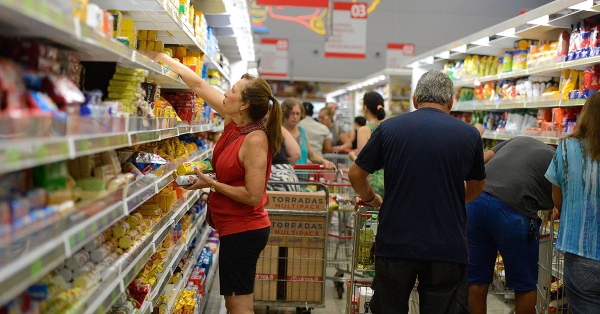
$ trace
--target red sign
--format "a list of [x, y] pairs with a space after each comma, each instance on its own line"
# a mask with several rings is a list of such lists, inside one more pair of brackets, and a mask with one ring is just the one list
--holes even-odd
[[415, 46], [414, 44], [396, 43], [388, 43], [387, 48], [388, 49], [401, 50], [403, 55], [406, 56], [414, 56], [415, 54]]
[[257, 0], [256, 3], [257, 5], [266, 6], [289, 6], [308, 7], [329, 8], [329, 0]]

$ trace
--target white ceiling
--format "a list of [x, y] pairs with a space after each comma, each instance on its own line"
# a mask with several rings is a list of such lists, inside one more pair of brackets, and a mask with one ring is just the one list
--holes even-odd
[[[248, 5], [255, 16], [267, 16], [264, 25], [269, 30], [268, 34], [254, 32], [254, 39], [258, 60], [260, 56], [260, 37], [287, 38], [289, 42], [289, 78], [318, 80], [343, 82], [361, 78], [386, 67], [386, 45], [390, 42], [415, 44], [417, 55], [518, 15], [521, 10], [532, 9], [553, 1], [549, 0], [365, 0], [371, 7], [376, 7], [369, 15], [367, 23], [367, 57], [361, 60], [351, 59], [325, 58], [323, 53], [326, 36], [315, 32], [297, 22], [272, 18], [266, 7], [256, 6], [256, 0], [249, 0]], [[230, 22], [222, 0], [193, 0], [192, 4], [206, 15], [208, 25], [215, 28], [221, 52], [233, 62], [241, 60], [239, 49], [232, 30], [229, 26]], [[297, 7], [270, 7], [273, 13], [280, 16], [291, 17], [312, 15], [318, 9]], [[323, 18], [327, 30], [328, 17]]]
[[[361, 78], [386, 67], [386, 46], [388, 42], [411, 43], [416, 44], [416, 55], [427, 51], [518, 15], [521, 10], [535, 8], [552, 1], [549, 0], [365, 0], [370, 6], [377, 4], [375, 9], [369, 15], [367, 25], [367, 58], [361, 60], [328, 58], [324, 57], [325, 36], [316, 33], [299, 23], [267, 17], [264, 24], [269, 30], [268, 34], [255, 33], [255, 44], [257, 48], [257, 58], [260, 58], [260, 37], [289, 39], [289, 73], [291, 78], [303, 79], [308, 78], [346, 81]], [[309, 15], [315, 12], [315, 8], [285, 7], [273, 7], [272, 9], [276, 14], [284, 16], [294, 16]], [[254, 13], [265, 14], [264, 7], [257, 7]], [[249, 7], [256, 1], [251, 0]], [[233, 58], [225, 52], [228, 57]]]

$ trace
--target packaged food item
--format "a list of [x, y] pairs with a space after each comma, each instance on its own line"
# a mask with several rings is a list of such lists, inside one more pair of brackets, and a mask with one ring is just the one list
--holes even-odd
[[198, 169], [204, 173], [209, 173], [213, 171], [210, 162], [206, 161], [197, 161], [195, 162], [185, 162], [181, 164], [177, 167], [177, 174], [181, 176], [184, 175], [195, 174], [195, 169]]
[[80, 267], [85, 263], [90, 260], [90, 255], [87, 251], [83, 250], [80, 250], [68, 259], [65, 262], [65, 264], [66, 268], [72, 271]]
[[87, 290], [89, 289], [96, 284], [101, 281], [101, 276], [99, 272], [95, 270], [86, 273], [85, 274], [75, 278], [73, 281], [73, 287], [79, 287], [84, 289]]
[[178, 176], [176, 179], [176, 183], [180, 186], [188, 186], [194, 184], [198, 179], [197, 175], [184, 175], [182, 176]]
[[512, 71], [513, 57], [513, 52], [511, 51], [506, 51], [503, 58], [503, 65], [502, 72], [505, 73], [510, 72]]
[[124, 220], [120, 220], [112, 227], [113, 238], [117, 239], [125, 235], [131, 228], [129, 224], [125, 221]]
[[139, 229], [134, 229], [136, 230], [132, 230], [127, 234], [119, 239], [119, 247], [125, 250], [129, 248], [140, 236], [141, 235]]
[[92, 262], [97, 263], [101, 262], [102, 260], [112, 252], [114, 248], [113, 243], [111, 243], [107, 241], [95, 249], [90, 253], [90, 258]]
[[74, 278], [78, 277], [94, 269], [97, 266], [91, 261], [89, 261], [85, 263], [80, 267], [75, 270], [74, 270], [72, 274]]

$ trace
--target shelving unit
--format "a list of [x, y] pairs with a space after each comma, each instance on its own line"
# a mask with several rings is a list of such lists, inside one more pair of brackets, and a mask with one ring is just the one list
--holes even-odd
[[[354, 116], [358, 116], [362, 115], [362, 98], [365, 93], [371, 91], [376, 91], [382, 94], [387, 117], [401, 114], [410, 110], [410, 90], [406, 91], [410, 85], [412, 71], [405, 69], [397, 69], [389, 68], [374, 73], [362, 79], [350, 82], [342, 86], [338, 89], [326, 95], [327, 98], [335, 101], [339, 107], [349, 108], [352, 115], [348, 121], [351, 129]], [[397, 104], [402, 101], [407, 102], [406, 106], [403, 108]], [[402, 87], [408, 87], [403, 94]]]
[[[446, 62], [453, 60], [461, 60], [472, 54], [499, 56], [503, 56], [505, 51], [514, 48], [514, 42], [520, 39], [558, 40], [560, 33], [585, 18], [598, 14], [598, 1], [564, 0], [557, 0], [513, 18], [422, 54], [406, 61], [403, 65], [413, 69], [412, 81], [414, 86], [422, 74], [429, 70], [441, 70]], [[585, 99], [562, 100], [562, 94], [551, 97], [546, 96], [533, 98], [496, 101], [465, 101], [455, 102], [452, 111], [457, 112], [490, 111], [506, 111], [514, 109], [532, 109], [583, 106]], [[573, 69], [582, 70], [589, 66], [600, 62], [600, 57], [596, 56], [569, 61], [548, 62], [532, 68], [493, 75], [463, 78], [454, 82], [455, 87], [472, 87], [477, 84], [508, 79], [515, 79], [532, 75], [552, 77], [560, 76], [561, 71], [565, 69]], [[530, 135], [528, 134], [505, 134], [493, 132], [485, 132], [483, 138], [506, 140], [518, 135]], [[559, 137], [549, 137], [531, 136], [549, 144], [556, 144]]]

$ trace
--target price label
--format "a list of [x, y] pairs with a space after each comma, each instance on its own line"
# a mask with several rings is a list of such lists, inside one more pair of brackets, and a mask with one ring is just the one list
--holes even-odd
[[97, 314], [101, 314], [105, 313], [104, 308], [104, 304], [100, 304], [96, 312]]
[[87, 140], [82, 140], [78, 143], [79, 145], [79, 151], [84, 152], [88, 150], [88, 147], [89, 145]]
[[75, 245], [75, 237], [69, 237], [69, 245], [72, 250]]
[[12, 148], [10, 148], [6, 150], [6, 158], [7, 162], [11, 163], [16, 162], [20, 160], [20, 151], [16, 149]]
[[95, 222], [91, 225], [91, 234], [95, 234], [97, 232], [98, 228], [98, 224], [99, 223]]
[[357, 3], [353, 5], [352, 6], [350, 12], [351, 18], [356, 19], [362, 19], [367, 18], [368, 13], [367, 12], [367, 5], [364, 3]]
[[36, 156], [38, 160], [43, 161], [48, 157], [48, 150], [46, 145], [42, 144], [43, 145], [38, 146], [36, 152]]
[[36, 11], [36, 1], [34, 0], [24, 0], [23, 2], [26, 14], [30, 15], [34, 15]]
[[111, 301], [115, 301], [118, 295], [116, 290], [113, 290], [111, 294]]
[[104, 143], [103, 143], [105, 147], [111, 146], [110, 145], [110, 141], [109, 137], [104, 137], [103, 140], [104, 138]]
[[[44, 17], [50, 19], [55, 22], [50, 16], [49, 11], [49, 9], [47, 3], [38, 1], [37, 5], [38, 13], [42, 15]], [[57, 24], [58, 23], [54, 23], [55, 27]]]
[[105, 216], [100, 220], [102, 220], [102, 224], [103, 226], [107, 226], [108, 224], [108, 218], [109, 217]]
[[30, 266], [30, 272], [31, 278], [37, 278], [39, 274], [40, 275], [42, 267], [42, 262], [40, 259], [36, 259]]
[[85, 230], [80, 230], [78, 234], [78, 242], [80, 243], [84, 241], [86, 237], [86, 235]]

